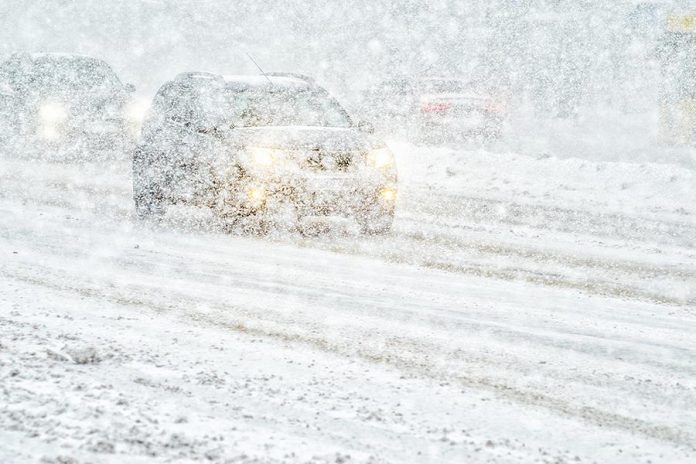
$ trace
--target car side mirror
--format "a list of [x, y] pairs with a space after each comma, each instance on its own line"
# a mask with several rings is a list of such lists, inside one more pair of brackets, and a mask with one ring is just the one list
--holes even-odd
[[135, 85], [131, 83], [127, 83], [124, 87], [126, 92], [129, 93], [133, 93], [137, 90], [136, 89]]
[[226, 119], [214, 118], [202, 118], [200, 123], [196, 129], [198, 133], [203, 134], [207, 134], [212, 135], [218, 137], [222, 137], [227, 131], [231, 129], [230, 124]]
[[218, 127], [214, 126], [201, 126], [196, 129], [199, 134], [203, 134], [214, 135], [218, 133]]
[[357, 125], [358, 130], [364, 133], [369, 134], [373, 134], [375, 131], [374, 125], [368, 121], [359, 121]]

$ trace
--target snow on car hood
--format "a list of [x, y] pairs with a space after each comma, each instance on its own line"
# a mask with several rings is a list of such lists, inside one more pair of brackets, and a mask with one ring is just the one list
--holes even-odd
[[274, 148], [318, 149], [328, 151], [355, 151], [370, 148], [376, 144], [373, 139], [353, 128], [343, 128], [307, 126], [297, 126], [277, 127], [243, 127], [232, 129], [231, 136], [239, 143], [245, 145], [255, 145]]

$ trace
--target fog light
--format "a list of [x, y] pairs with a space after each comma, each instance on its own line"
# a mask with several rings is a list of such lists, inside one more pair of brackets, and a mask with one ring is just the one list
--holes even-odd
[[266, 196], [265, 190], [263, 188], [255, 187], [250, 187], [247, 191], [247, 196], [250, 203], [256, 206], [261, 204], [265, 200]]
[[45, 103], [39, 107], [38, 114], [40, 120], [45, 123], [56, 123], [60, 124], [66, 121], [68, 117], [68, 112], [64, 105], [59, 102], [53, 101]]
[[395, 201], [396, 197], [396, 190], [394, 189], [389, 188], [385, 188], [381, 190], [380, 189], [379, 196], [383, 201], [391, 203]]
[[127, 124], [127, 129], [130, 136], [134, 138], [139, 137], [142, 129], [143, 123], [151, 105], [148, 99], [141, 98], [132, 100], [124, 109], [124, 114]]
[[124, 117], [132, 123], [140, 125], [144, 120], [146, 115], [150, 108], [151, 104], [149, 99], [143, 98], [139, 98], [131, 101], [124, 109]]

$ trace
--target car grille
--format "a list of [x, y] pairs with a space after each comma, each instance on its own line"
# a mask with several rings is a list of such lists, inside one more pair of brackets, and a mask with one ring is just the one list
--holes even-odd
[[317, 150], [309, 153], [304, 156], [301, 163], [303, 169], [314, 171], [343, 172], [348, 171], [354, 163], [356, 155], [355, 153], [329, 153]]

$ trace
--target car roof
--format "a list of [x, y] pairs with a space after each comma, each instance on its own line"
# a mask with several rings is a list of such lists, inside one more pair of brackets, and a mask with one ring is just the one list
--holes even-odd
[[303, 76], [283, 75], [223, 75], [207, 72], [194, 71], [192, 72], [183, 72], [174, 77], [173, 82], [188, 82], [195, 85], [203, 85], [210, 83], [221, 84], [232, 90], [242, 91], [251, 89], [260, 90], [290, 90], [294, 91], [315, 89], [320, 90], [312, 80]]
[[207, 72], [203, 72], [196, 71], [192, 72], [186, 72], [180, 73], [175, 76], [174, 81], [196, 80], [203, 81], [223, 81], [222, 76], [213, 73]]
[[425, 78], [421, 78], [417, 79], [417, 82], [444, 82], [463, 83], [467, 83], [470, 81], [469, 80], [461, 78], [435, 77], [423, 77]]
[[86, 55], [65, 53], [49, 52], [43, 53], [31, 53], [27, 54], [29, 58], [33, 61], [44, 60], [42, 59], [59, 61], [63, 60], [88, 61], [103, 62], [103, 60], [93, 57]]
[[91, 56], [78, 54], [52, 52], [28, 53], [19, 52], [12, 55], [13, 58], [23, 60], [28, 60], [33, 63], [40, 62], [53, 62], [57, 63], [64, 62], [97, 64], [103, 66], [110, 67], [105, 61]]
[[308, 81], [300, 77], [282, 76], [246, 75], [225, 75], [223, 78], [228, 87], [237, 90], [259, 89], [260, 90], [272, 88], [276, 88], [291, 90], [310, 90], [315, 86]]
[[403, 83], [421, 83], [444, 82], [463, 83], [465, 84], [470, 82], [470, 80], [465, 78], [457, 77], [397, 77], [382, 81], [380, 84]]

